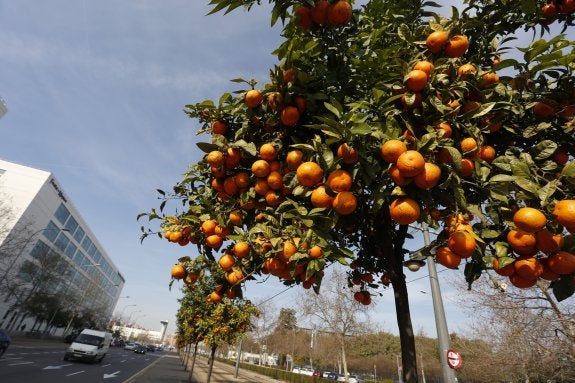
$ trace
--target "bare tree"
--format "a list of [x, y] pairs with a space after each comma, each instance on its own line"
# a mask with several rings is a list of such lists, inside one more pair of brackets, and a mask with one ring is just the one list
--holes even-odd
[[[315, 328], [320, 332], [329, 333], [331, 338], [336, 342], [344, 375], [347, 382], [348, 372], [346, 354], [346, 337], [361, 333], [365, 327], [362, 317], [363, 315], [364, 321], [368, 320], [366, 306], [359, 304], [353, 297], [353, 293], [346, 287], [347, 283], [346, 274], [337, 270], [333, 270], [331, 275], [327, 280], [322, 283], [322, 294], [317, 294], [310, 292], [301, 297], [303, 313], [308, 317]], [[313, 337], [310, 344], [313, 351]], [[312, 338], [316, 332], [312, 331]]]

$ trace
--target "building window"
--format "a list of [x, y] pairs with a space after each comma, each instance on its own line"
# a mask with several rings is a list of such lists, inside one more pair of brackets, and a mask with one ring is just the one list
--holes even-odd
[[4, 169], [0, 169], [0, 176], [2, 176], [5, 172], [5, 170]]
[[47, 226], [45, 230], [43, 232], [44, 237], [45, 237], [52, 242], [54, 242], [58, 235], [60, 231], [59, 227], [54, 223], [55, 222], [50, 221]]
[[77, 249], [77, 247], [74, 243], [70, 241], [68, 244], [67, 248], [66, 246], [65, 254], [68, 258], [73, 259], [73, 257]]
[[31, 252], [30, 254], [36, 259], [41, 260], [46, 259], [50, 252], [50, 248], [47, 244], [40, 240], [38, 240]]
[[93, 243], [90, 247], [89, 251], [88, 249], [88, 253], [91, 257], [95, 257], [94, 256], [97, 250], [94, 244]]
[[65, 228], [69, 230], [70, 233], [74, 233], [74, 232], [79, 225], [73, 216], [70, 216], [65, 225]]
[[54, 215], [59, 222], [63, 225], [66, 221], [70, 215], [70, 213], [66, 207], [65, 208], [64, 204], [60, 204], [59, 208], [57, 210]]
[[85, 259], [85, 258], [84, 254], [81, 251], [77, 251], [75, 256], [73, 260], [74, 261], [76, 265], [81, 266], [83, 263]]
[[62, 231], [54, 243], [55, 245], [59, 250], [64, 251], [70, 240]]
[[82, 247], [87, 253], [92, 243], [92, 242], [88, 236], [86, 236], [83, 241], [82, 243]]
[[74, 234], [74, 238], [78, 244], [81, 244], [85, 234], [85, 232], [79, 225], [78, 227]]

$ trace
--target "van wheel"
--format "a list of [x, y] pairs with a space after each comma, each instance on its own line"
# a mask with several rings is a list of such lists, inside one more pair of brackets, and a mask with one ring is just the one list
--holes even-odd
[[63, 359], [64, 361], [68, 361], [68, 359], [69, 359], [67, 354], [66, 354]]
[[97, 362], [97, 363], [101, 363], [104, 358], [106, 355], [105, 353], [103, 356], [102, 354], [102, 356]]

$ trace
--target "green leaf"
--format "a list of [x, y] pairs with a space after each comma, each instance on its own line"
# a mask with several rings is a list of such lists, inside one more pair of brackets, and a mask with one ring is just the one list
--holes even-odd
[[221, 148], [217, 145], [215, 145], [210, 143], [198, 142], [200, 143], [196, 143], [196, 144], [200, 150], [201, 150], [205, 153], [208, 153], [215, 150], [219, 150]]
[[536, 183], [526, 178], [521, 177], [517, 177], [515, 182], [520, 188], [533, 194], [537, 194], [538, 191], [540, 187], [539, 184]]
[[540, 142], [533, 148], [532, 153], [533, 158], [537, 161], [543, 160], [551, 157], [558, 147], [557, 143], [551, 140], [544, 140]]
[[575, 286], [572, 282], [570, 276], [566, 276], [552, 282], [550, 286], [556, 299], [560, 302], [570, 297], [575, 294]]
[[324, 102], [324, 106], [332, 113], [338, 118], [342, 117], [341, 116], [341, 105], [339, 108], [327, 102]]

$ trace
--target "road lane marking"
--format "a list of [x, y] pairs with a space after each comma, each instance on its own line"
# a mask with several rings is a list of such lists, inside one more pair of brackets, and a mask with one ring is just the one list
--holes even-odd
[[42, 369], [45, 370], [60, 369], [64, 367], [71, 366], [74, 364], [65, 364], [63, 365], [51, 366], [47, 366], [44, 368]]
[[15, 360], [24, 359], [21, 357], [13, 357], [9, 358], [4, 358], [0, 359], [0, 362], [4, 361]]
[[71, 376], [83, 373], [85, 372], [85, 370], [81, 370], [83, 371], [80, 371], [68, 374], [65, 376]]
[[120, 371], [117, 371], [111, 374], [104, 374], [103, 377], [104, 379], [111, 378], [115, 378], [118, 373], [119, 375]]
[[35, 362], [19, 362], [21, 363], [16, 363], [8, 364], [8, 366], [14, 366], [21, 365], [32, 364]]

